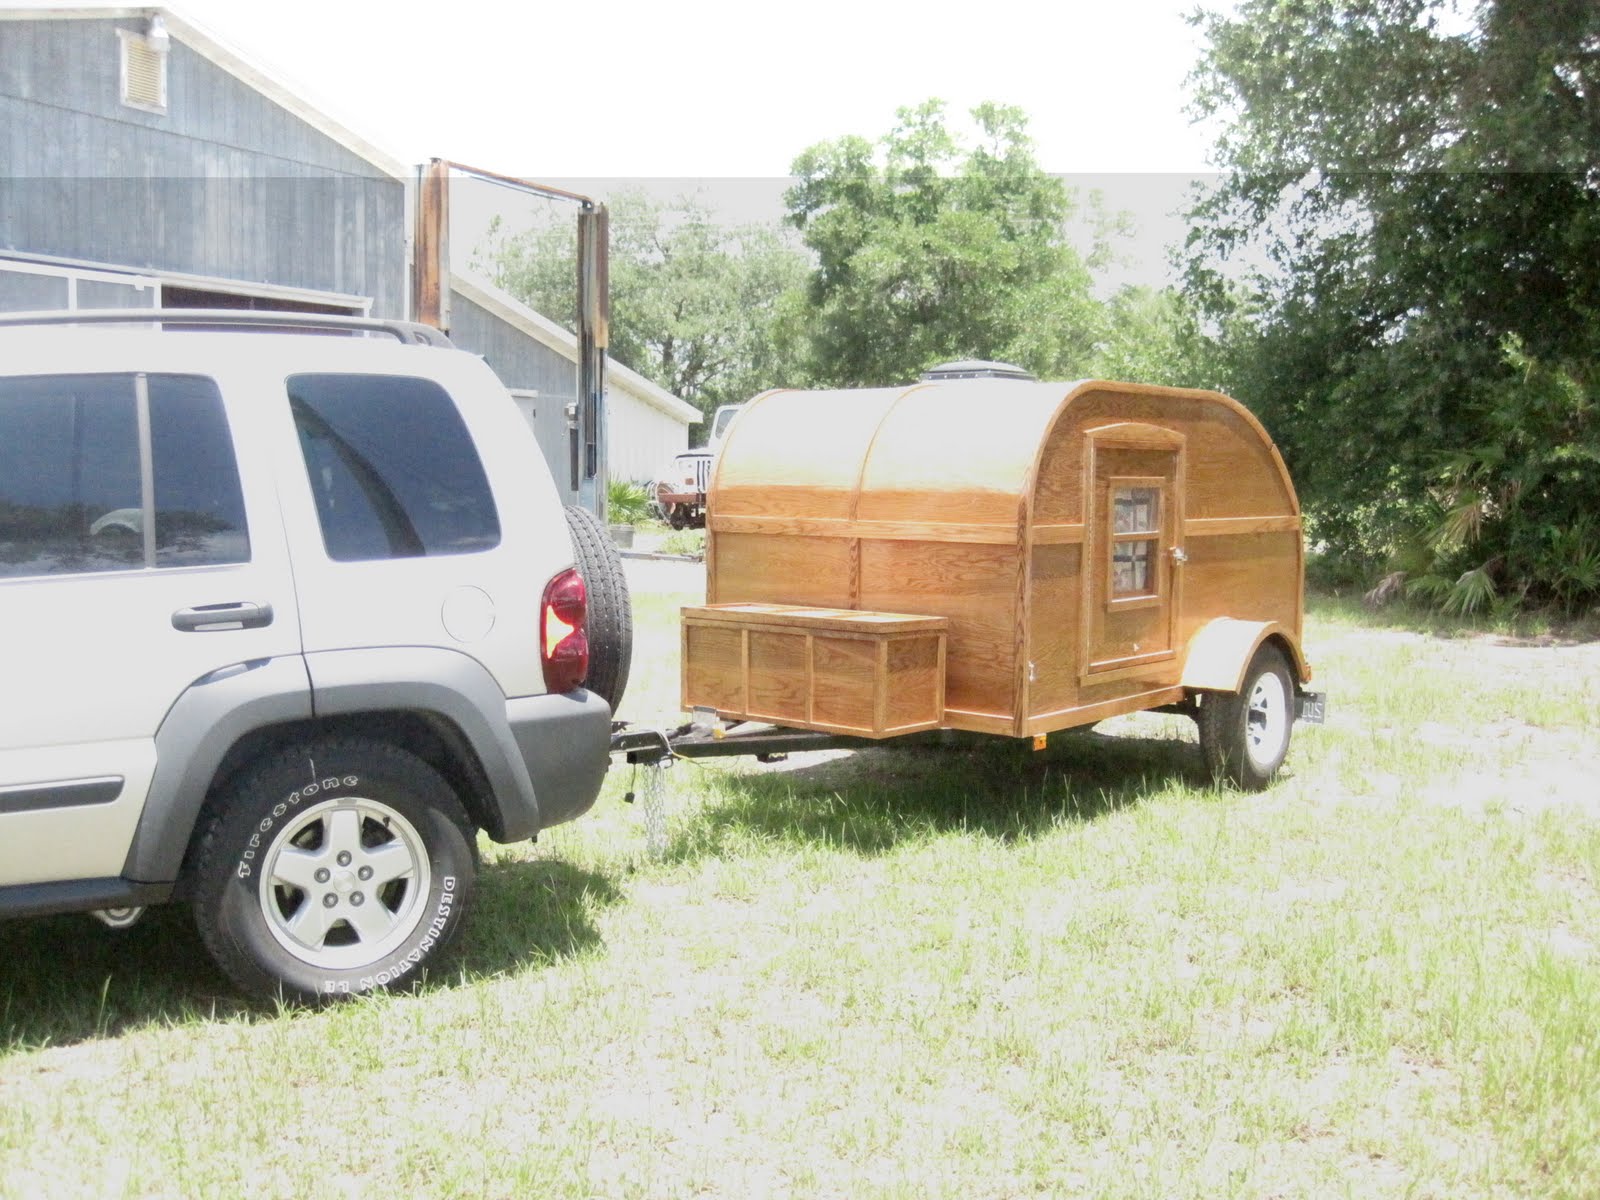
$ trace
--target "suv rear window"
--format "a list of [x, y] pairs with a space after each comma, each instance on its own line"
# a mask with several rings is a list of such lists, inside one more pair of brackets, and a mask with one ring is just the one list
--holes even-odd
[[[211, 379], [172, 375], [144, 376], [148, 399], [148, 445], [142, 445], [139, 376], [129, 374], [0, 377], [0, 578], [248, 562], [250, 552], [237, 467], [220, 396]], [[144, 506], [146, 475], [142, 462], [149, 462], [152, 505]]]
[[501, 531], [492, 495], [470, 435], [449, 395], [435, 382], [414, 377], [308, 373], [288, 378], [287, 389], [328, 555], [338, 562], [469, 553], [498, 545]]

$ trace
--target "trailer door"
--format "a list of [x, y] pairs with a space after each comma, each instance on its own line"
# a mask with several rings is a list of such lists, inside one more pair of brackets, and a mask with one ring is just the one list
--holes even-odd
[[1139, 423], [1121, 423], [1087, 431], [1085, 563], [1083, 574], [1083, 646], [1080, 675], [1084, 680], [1159, 674], [1176, 658], [1175, 631], [1182, 562], [1184, 437], [1172, 430]]

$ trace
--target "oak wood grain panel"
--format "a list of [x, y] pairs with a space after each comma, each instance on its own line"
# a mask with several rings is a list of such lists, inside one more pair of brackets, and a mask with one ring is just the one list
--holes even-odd
[[847, 609], [856, 606], [850, 593], [852, 541], [848, 539], [773, 537], [751, 534], [720, 534], [716, 536], [716, 575], [708, 578], [708, 601], [715, 603], [762, 601]]
[[809, 677], [808, 635], [801, 633], [783, 633], [767, 630], [748, 631], [748, 698], [743, 715], [771, 720], [780, 723], [804, 725], [808, 719]]
[[1298, 504], [1278, 454], [1253, 420], [1224, 398], [1203, 393], [1144, 395], [1110, 385], [1085, 391], [1071, 402], [1072, 418], [1080, 429], [1115, 421], [1145, 422], [1170, 428], [1186, 436], [1190, 478], [1188, 516], [1204, 518], [1298, 513]]
[[681, 668], [682, 702], [685, 711], [697, 707], [706, 707], [729, 713], [743, 713], [746, 705], [743, 683], [743, 632], [736, 628], [723, 628], [699, 625], [686, 620], [683, 627]]
[[947, 705], [987, 712], [1015, 712], [1014, 671], [1017, 658], [1016, 604], [1017, 557], [1014, 547], [904, 542], [862, 542], [861, 607], [879, 610], [890, 596], [900, 609], [947, 617], [946, 681]]
[[1029, 671], [1032, 677], [1028, 706], [1033, 713], [1065, 708], [1075, 702], [1077, 687], [1080, 609], [1078, 588], [1082, 547], [1078, 545], [1035, 546], [1030, 611]]
[[886, 684], [883, 693], [885, 703], [885, 728], [902, 728], [910, 726], [937, 726], [943, 717], [943, 669], [940, 652], [942, 640], [936, 637], [901, 637], [887, 642]]
[[1010, 489], [983, 489], [959, 485], [953, 481], [947, 487], [918, 490], [863, 492], [858, 500], [857, 519], [877, 523], [887, 528], [910, 524], [1004, 527], [1013, 537], [1016, 524], [1016, 503], [1020, 489], [1020, 477], [1018, 484]]
[[1183, 568], [1186, 604], [1180, 619], [1179, 635], [1183, 643], [1212, 618], [1225, 616], [1246, 620], [1278, 621], [1298, 639], [1301, 635], [1301, 540], [1297, 531], [1197, 538], [1187, 544], [1188, 562]]
[[881, 644], [874, 640], [835, 638], [818, 635], [813, 642], [814, 691], [812, 701], [812, 722], [870, 732], [884, 725], [875, 712], [883, 681], [879, 666]]

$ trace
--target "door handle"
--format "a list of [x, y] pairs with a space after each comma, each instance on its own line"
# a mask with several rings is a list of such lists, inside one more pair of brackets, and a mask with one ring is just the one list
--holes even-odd
[[1172, 546], [1169, 551], [1172, 561], [1175, 566], [1182, 566], [1188, 561], [1188, 557], [1184, 548], [1177, 546]]
[[270, 624], [273, 619], [272, 605], [247, 602], [230, 602], [179, 609], [172, 614], [171, 623], [176, 630], [190, 632], [226, 631], [262, 627]]

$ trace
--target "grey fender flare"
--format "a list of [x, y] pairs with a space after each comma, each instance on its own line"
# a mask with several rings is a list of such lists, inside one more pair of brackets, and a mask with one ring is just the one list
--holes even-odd
[[197, 820], [209, 790], [229, 750], [245, 735], [265, 727], [312, 717], [311, 687], [303, 659], [298, 654], [243, 663], [214, 671], [189, 686], [168, 711], [155, 738], [157, 762], [147, 799], [123, 866], [123, 878], [143, 883], [170, 882], [177, 879]]
[[[540, 805], [519, 738], [511, 726], [506, 698], [487, 668], [466, 654], [441, 648], [390, 647], [313, 653], [255, 661], [215, 671], [188, 687], [169, 710], [156, 737], [157, 763], [148, 798], [124, 864], [123, 878], [150, 884], [177, 881], [203, 804], [229, 751], [245, 736], [269, 727], [344, 715], [405, 712], [434, 716], [454, 724], [474, 752], [490, 788], [487, 832], [498, 842], [534, 837], [542, 827]], [[596, 696], [586, 706], [575, 697], [538, 697], [533, 700], [583, 709], [587, 722], [609, 721], [610, 711]], [[596, 771], [589, 765], [596, 793], [609, 758], [603, 758]]]
[[490, 672], [477, 660], [462, 652], [434, 647], [387, 647], [307, 653], [315, 717], [403, 711], [437, 715], [457, 727], [476, 755], [490, 789], [487, 831], [497, 843], [523, 840], [535, 836], [541, 827], [540, 809], [532, 779], [508, 720], [506, 697]]

